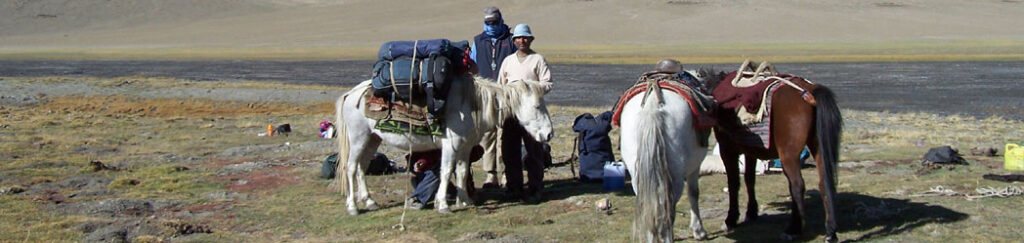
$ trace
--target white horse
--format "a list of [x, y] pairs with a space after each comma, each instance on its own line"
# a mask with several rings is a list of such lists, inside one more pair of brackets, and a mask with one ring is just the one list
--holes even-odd
[[647, 95], [637, 95], [627, 101], [622, 109], [620, 145], [621, 153], [627, 168], [632, 173], [632, 185], [636, 195], [636, 214], [634, 218], [633, 231], [634, 240], [639, 238], [647, 242], [672, 242], [676, 203], [681, 197], [684, 185], [688, 186], [687, 195], [690, 205], [690, 228], [695, 239], [705, 239], [707, 234], [703, 226], [698, 205], [699, 188], [698, 184], [700, 164], [708, 150], [700, 146], [694, 127], [694, 121], [688, 101], [677, 93], [661, 89], [656, 89], [649, 92], [661, 92], [663, 100], [659, 101], [658, 95], [651, 93]]
[[445, 135], [439, 137], [423, 135], [414, 135], [383, 132], [374, 128], [376, 121], [365, 116], [363, 94], [369, 88], [371, 80], [364, 81], [339, 98], [336, 103], [336, 125], [338, 129], [339, 164], [345, 164], [339, 168], [343, 190], [347, 188], [347, 210], [350, 215], [357, 215], [356, 195], [369, 211], [379, 208], [370, 196], [363, 176], [370, 159], [381, 143], [405, 150], [410, 148], [414, 151], [442, 150], [441, 169], [441, 183], [435, 198], [435, 206], [440, 213], [451, 213], [446, 198], [449, 180], [453, 167], [457, 168], [455, 185], [458, 189], [457, 206], [473, 204], [465, 189], [466, 176], [469, 169], [469, 156], [472, 147], [479, 143], [484, 132], [494, 129], [507, 119], [514, 116], [536, 141], [548, 141], [552, 136], [552, 126], [543, 96], [544, 92], [540, 83], [526, 81], [516, 82], [503, 86], [486, 79], [474, 76], [464, 75], [451, 82], [444, 111]]

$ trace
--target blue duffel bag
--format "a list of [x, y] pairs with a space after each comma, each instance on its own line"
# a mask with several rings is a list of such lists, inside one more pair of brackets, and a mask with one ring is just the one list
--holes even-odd
[[375, 95], [379, 97], [391, 97], [394, 91], [398, 91], [398, 97], [404, 100], [410, 98], [410, 85], [413, 85], [412, 93], [421, 93], [421, 88], [419, 76], [421, 72], [420, 61], [407, 58], [401, 58], [391, 61], [381, 60], [374, 65], [373, 72], [372, 86]]
[[392, 41], [384, 43], [380, 48], [378, 55], [378, 60], [391, 61], [403, 58], [423, 59], [428, 57], [433, 54], [437, 54], [450, 57], [452, 56], [452, 47], [450, 41], [446, 39], [429, 39], [431, 40], [408, 41]]

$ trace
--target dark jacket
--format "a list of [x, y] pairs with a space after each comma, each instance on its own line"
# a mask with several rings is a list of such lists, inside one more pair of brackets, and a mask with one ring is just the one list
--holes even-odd
[[[479, 69], [479, 76], [492, 79], [497, 81], [497, 75], [501, 64], [505, 57], [514, 53], [516, 49], [511, 37], [511, 33], [507, 32], [499, 37], [496, 42], [492, 45], [491, 37], [484, 33], [483, 32], [474, 37], [474, 42], [476, 53], [475, 61]], [[497, 47], [496, 51], [491, 47]]]

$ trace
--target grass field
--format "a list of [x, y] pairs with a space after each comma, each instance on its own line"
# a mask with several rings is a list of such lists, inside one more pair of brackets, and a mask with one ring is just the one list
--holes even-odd
[[[316, 138], [316, 123], [332, 115], [332, 101], [304, 103], [260, 103], [193, 98], [152, 98], [125, 93], [117, 95], [40, 96], [34, 105], [0, 105], [0, 219], [0, 242], [58, 242], [124, 239], [135, 242], [187, 241], [192, 242], [339, 242], [471, 242], [494, 239], [504, 242], [628, 242], [633, 213], [633, 198], [629, 192], [603, 192], [600, 184], [582, 184], [573, 180], [567, 164], [558, 164], [546, 173], [546, 200], [537, 206], [497, 200], [501, 192], [484, 189], [479, 206], [457, 209], [449, 216], [430, 210], [404, 212], [406, 232], [393, 229], [403, 215], [402, 200], [412, 192], [405, 174], [368, 177], [372, 196], [383, 208], [352, 217], [345, 212], [344, 199], [329, 180], [318, 179], [322, 159], [333, 150], [333, 141]], [[1006, 174], [1000, 157], [971, 156], [967, 151], [974, 147], [1002, 147], [1003, 143], [1024, 141], [1023, 122], [1003, 119], [843, 110], [845, 121], [838, 186], [839, 235], [842, 240], [914, 242], [1015, 242], [1024, 237], [1019, 230], [1024, 195], [967, 200], [981, 193], [976, 189], [1023, 187], [1019, 184], [981, 179], [987, 173]], [[702, 176], [700, 204], [711, 242], [773, 241], [788, 220], [789, 199], [783, 174], [758, 176], [757, 199], [761, 204], [761, 220], [728, 232], [720, 229], [727, 209], [724, 175]], [[123, 79], [33, 78], [3, 78], [3, 82], [21, 85], [77, 83], [98, 87], [126, 86], [139, 90], [198, 85], [211, 89], [247, 87], [321, 91], [325, 87], [219, 82], [195, 83], [181, 80], [156, 78], [124, 83]], [[552, 155], [557, 163], [569, 157], [574, 136], [569, 123], [579, 113], [604, 111], [609, 107], [549, 107], [556, 124]], [[821, 241], [823, 218], [815, 169], [802, 170], [808, 186], [806, 236], [800, 240]], [[929, 147], [954, 144], [972, 164], [965, 166], [922, 167], [920, 158]], [[268, 124], [290, 123], [294, 130], [289, 136], [258, 137]], [[688, 236], [685, 198], [676, 222], [677, 237]], [[614, 207], [610, 213], [594, 210], [594, 202], [608, 198]], [[398, 149], [385, 149], [390, 158], [398, 158], [403, 152]], [[476, 181], [482, 181], [479, 165], [474, 166]], [[617, 130], [612, 135], [617, 147]]]

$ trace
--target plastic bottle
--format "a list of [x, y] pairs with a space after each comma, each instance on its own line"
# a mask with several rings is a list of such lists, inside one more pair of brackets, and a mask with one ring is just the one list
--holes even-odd
[[267, 128], [267, 136], [273, 136], [274, 134], [274, 132], [273, 125], [268, 125]]

